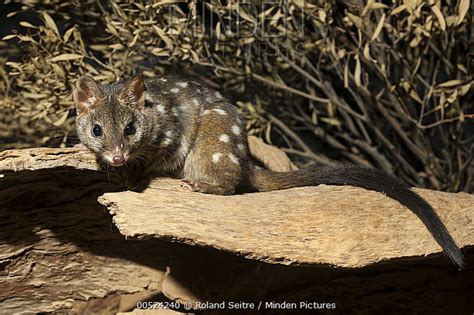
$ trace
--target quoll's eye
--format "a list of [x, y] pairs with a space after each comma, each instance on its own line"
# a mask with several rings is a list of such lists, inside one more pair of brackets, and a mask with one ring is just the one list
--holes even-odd
[[136, 129], [133, 123], [134, 122], [130, 122], [126, 127], [125, 130], [125, 134], [127, 135], [131, 135], [135, 133], [136, 131]]
[[92, 134], [96, 137], [100, 137], [102, 134], [102, 128], [98, 125], [97, 124], [93, 126], [92, 130]]

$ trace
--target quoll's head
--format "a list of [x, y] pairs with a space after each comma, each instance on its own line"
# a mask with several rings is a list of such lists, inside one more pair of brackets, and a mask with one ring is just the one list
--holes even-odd
[[83, 76], [78, 79], [73, 96], [77, 112], [76, 129], [81, 142], [92, 151], [112, 166], [117, 167], [122, 165], [133, 158], [141, 145], [146, 131], [146, 120], [144, 115], [145, 105], [145, 95], [146, 89], [142, 75], [135, 75], [124, 82], [101, 87], [91, 76]]

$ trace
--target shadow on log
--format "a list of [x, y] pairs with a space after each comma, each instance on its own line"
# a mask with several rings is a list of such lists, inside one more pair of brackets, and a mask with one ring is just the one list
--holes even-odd
[[[474, 196], [462, 193], [453, 194], [417, 189], [436, 209], [466, 255], [467, 270], [456, 273], [420, 221], [406, 208], [380, 194], [353, 187], [307, 187], [274, 192], [223, 197], [180, 192], [177, 180], [157, 179], [141, 194], [126, 192], [113, 176], [98, 171], [92, 155], [77, 149], [53, 149], [37, 148], [0, 152], [0, 261], [1, 269], [0, 310], [7, 313], [74, 310], [79, 313], [101, 312], [110, 313], [135, 309], [137, 301], [195, 301], [296, 302], [299, 309], [301, 301], [334, 304], [338, 312], [369, 312], [470, 313], [474, 308], [471, 296], [474, 291], [473, 244]], [[262, 159], [268, 167], [283, 170], [293, 167], [288, 161], [280, 160], [272, 166], [268, 159]], [[278, 313], [280, 305], [263, 303], [269, 313]], [[97, 202], [97, 198], [111, 210], [112, 217], [105, 207]]]

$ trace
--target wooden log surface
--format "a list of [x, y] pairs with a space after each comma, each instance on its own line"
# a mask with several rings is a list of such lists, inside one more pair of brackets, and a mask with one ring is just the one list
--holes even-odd
[[[8, 313], [71, 310], [91, 312], [91, 298], [114, 311], [128, 309], [114, 299], [124, 295], [133, 297], [132, 301], [143, 299], [148, 295], [162, 293], [171, 300], [194, 300], [253, 299], [298, 300], [315, 296], [338, 300], [338, 310], [350, 310], [354, 307], [368, 311], [379, 311], [389, 306], [407, 310], [415, 306], [431, 310], [467, 310], [472, 303], [468, 295], [472, 288], [472, 274], [473, 200], [470, 194], [453, 194], [417, 189], [436, 209], [468, 257], [468, 270], [453, 277], [448, 263], [422, 224], [409, 210], [381, 194], [352, 187], [321, 186], [300, 188], [274, 192], [222, 197], [180, 191], [178, 180], [157, 179], [141, 194], [124, 191], [105, 174], [97, 171], [95, 160], [91, 154], [76, 148], [58, 149], [34, 148], [0, 152], [0, 272], [0, 310]], [[283, 159], [276, 163], [267, 158], [262, 164], [281, 171], [294, 167]], [[113, 214], [113, 219], [97, 201], [98, 196]], [[286, 264], [311, 265], [310, 269], [283, 266]], [[354, 269], [328, 268], [328, 265], [343, 267], [363, 267]], [[180, 245], [175, 242], [205, 245], [204, 247]], [[435, 302], [421, 305], [414, 300]], [[385, 292], [388, 282], [393, 290]], [[373, 303], [382, 298], [383, 304]]]
[[[272, 263], [291, 264], [325, 264], [342, 267], [362, 267], [382, 261], [404, 257], [425, 256], [441, 252], [441, 249], [418, 218], [404, 206], [380, 193], [354, 187], [330, 186], [306, 187], [277, 191], [229, 196], [219, 196], [179, 191], [179, 180], [159, 179], [151, 183], [150, 187], [142, 193], [130, 192], [107, 193], [98, 200], [108, 207], [120, 232], [128, 238], [139, 239], [162, 238], [194, 245], [196, 244], [233, 252], [246, 257]], [[437, 211], [460, 246], [474, 245], [474, 196], [464, 193], [453, 194], [421, 189], [416, 189]]]

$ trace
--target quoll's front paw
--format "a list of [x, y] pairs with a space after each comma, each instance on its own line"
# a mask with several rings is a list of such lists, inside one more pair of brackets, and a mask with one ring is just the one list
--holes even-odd
[[199, 182], [191, 180], [182, 180], [181, 185], [180, 185], [183, 190], [187, 191], [196, 192], [200, 192], [199, 183]]
[[182, 190], [187, 191], [194, 191], [192, 186], [187, 182], [184, 180], [183, 179], [180, 183], [180, 186]]
[[232, 189], [225, 189], [222, 187], [203, 182], [192, 180], [186, 179], [182, 181], [181, 187], [186, 190], [188, 191], [206, 193], [206, 194], [227, 195], [231, 194], [235, 191]]

